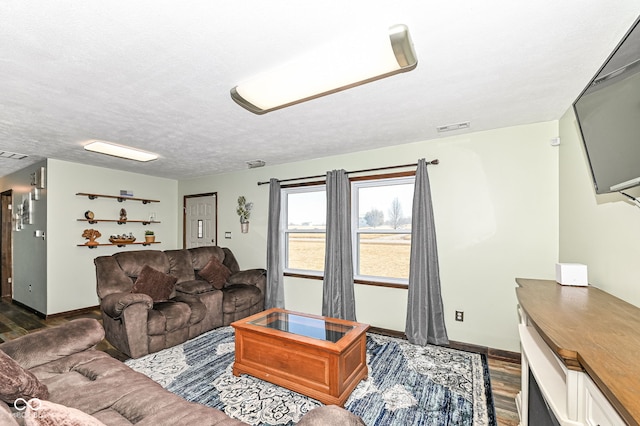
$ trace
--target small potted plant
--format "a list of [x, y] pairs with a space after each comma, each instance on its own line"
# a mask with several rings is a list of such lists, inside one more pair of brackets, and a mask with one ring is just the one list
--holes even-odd
[[145, 242], [147, 243], [151, 243], [155, 242], [155, 236], [154, 231], [150, 230], [146, 230], [148, 231], [145, 231]]
[[248, 233], [249, 223], [249, 219], [253, 205], [253, 202], [246, 202], [246, 198], [244, 196], [240, 196], [237, 201], [238, 201], [238, 206], [236, 211], [240, 219], [241, 227], [241, 233]]

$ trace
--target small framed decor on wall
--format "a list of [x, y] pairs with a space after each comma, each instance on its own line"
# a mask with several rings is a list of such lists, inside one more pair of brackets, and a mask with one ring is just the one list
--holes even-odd
[[22, 200], [22, 211], [21, 209], [22, 223], [24, 225], [29, 224], [33, 224], [33, 203], [32, 198], [30, 193], [28, 193], [23, 195]]

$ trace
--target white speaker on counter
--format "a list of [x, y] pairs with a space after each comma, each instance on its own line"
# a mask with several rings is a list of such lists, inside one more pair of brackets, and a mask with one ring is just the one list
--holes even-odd
[[587, 286], [588, 282], [587, 265], [576, 263], [556, 263], [556, 280], [560, 285], [581, 286]]

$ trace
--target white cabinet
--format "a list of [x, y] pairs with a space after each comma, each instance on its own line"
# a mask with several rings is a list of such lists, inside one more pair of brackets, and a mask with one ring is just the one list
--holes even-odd
[[533, 373], [543, 396], [558, 422], [563, 426], [622, 426], [626, 425], [606, 398], [585, 372], [568, 369], [545, 342], [535, 328], [530, 324], [526, 315], [519, 307], [520, 324], [519, 328], [522, 356], [522, 370], [521, 391], [516, 398], [516, 402], [521, 419], [520, 426], [538, 426], [528, 423], [529, 409], [528, 399], [529, 379], [529, 369]]
[[609, 403], [605, 397], [596, 386], [591, 379], [587, 376], [584, 381], [585, 387], [585, 424], [592, 426], [625, 426], [626, 424]]

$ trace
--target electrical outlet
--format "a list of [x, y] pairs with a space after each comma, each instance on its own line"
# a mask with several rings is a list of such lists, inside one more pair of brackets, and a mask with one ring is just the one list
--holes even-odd
[[455, 311], [455, 320], [458, 321], [463, 322], [464, 320], [464, 312], [462, 311]]
[[28, 286], [28, 291], [31, 292], [32, 292], [32, 286], [30, 283]]

